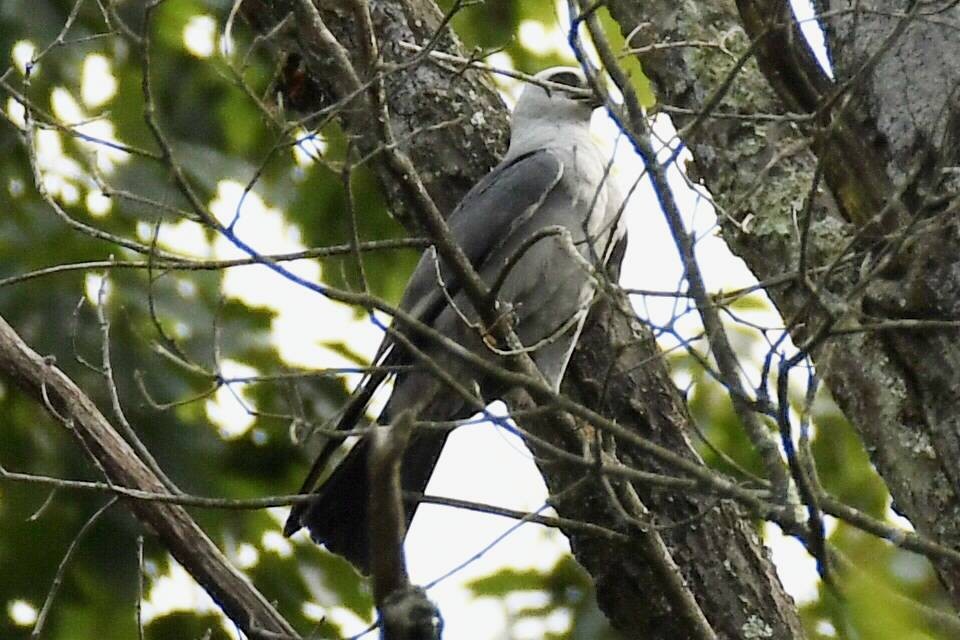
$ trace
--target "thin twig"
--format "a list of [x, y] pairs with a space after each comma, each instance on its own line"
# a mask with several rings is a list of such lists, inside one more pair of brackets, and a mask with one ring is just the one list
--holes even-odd
[[88, 518], [74, 537], [63, 556], [59, 564], [52, 583], [44, 602], [38, 615], [31, 634], [31, 640], [38, 640], [41, 636], [45, 624], [61, 585], [68, 566], [81, 540], [105, 512], [117, 502], [117, 497], [113, 496]]

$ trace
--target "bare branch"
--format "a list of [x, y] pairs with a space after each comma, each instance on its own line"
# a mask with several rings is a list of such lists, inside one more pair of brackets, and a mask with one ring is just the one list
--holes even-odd
[[[62, 372], [28, 347], [5, 321], [0, 318], [0, 370], [6, 378], [49, 409], [57, 420], [70, 428], [103, 471], [111, 484], [152, 493], [165, 493], [165, 486], [104, 417], [89, 398]], [[135, 515], [147, 526], [157, 534], [171, 553], [212, 596], [240, 629], [248, 630], [255, 626], [297, 638], [296, 632], [254, 588], [246, 578], [230, 565], [227, 559], [180, 506], [155, 502], [135, 501], [129, 504]]]

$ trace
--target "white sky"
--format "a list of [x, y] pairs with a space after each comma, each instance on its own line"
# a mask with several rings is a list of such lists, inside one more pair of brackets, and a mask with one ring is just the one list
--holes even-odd
[[[381, 335], [368, 321], [356, 321], [348, 308], [302, 288], [258, 266], [228, 270], [224, 292], [248, 304], [274, 309], [273, 338], [284, 361], [292, 366], [331, 367], [351, 365], [328, 345], [345, 341], [353, 351], [371, 358]], [[548, 494], [530, 456], [517, 438], [487, 423], [462, 427], [451, 436], [427, 492], [533, 511], [542, 506]], [[483, 640], [506, 637], [504, 606], [516, 610], [538, 596], [512, 601], [472, 600], [463, 584], [504, 567], [549, 569], [570, 547], [557, 531], [525, 524], [485, 555], [429, 591], [445, 616], [447, 637]], [[406, 549], [411, 576], [415, 583], [428, 583], [474, 555], [514, 524], [503, 518], [424, 504], [409, 532]], [[648, 183], [644, 180], [626, 213], [631, 240], [622, 275], [623, 286], [659, 290], [676, 290], [681, 280], [682, 266]], [[730, 289], [754, 284], [754, 278], [714, 232], [715, 216], [708, 202], [686, 186], [676, 169], [669, 176], [689, 226], [703, 237], [696, 249], [709, 289]], [[94, 215], [108, 215], [110, 205], [78, 164], [63, 156], [59, 133], [43, 130], [37, 134], [38, 154], [48, 189], [68, 202], [84, 196]], [[298, 230], [285, 221], [283, 214], [253, 193], [245, 198], [238, 234], [262, 253], [304, 249]], [[54, 90], [53, 108], [56, 115], [67, 122], [81, 122], [111, 100], [117, 89], [108, 58], [91, 54], [83, 64], [80, 101], [63, 89]], [[813, 562], [796, 540], [782, 536], [775, 526], [768, 526], [765, 537], [787, 590], [802, 602], [815, 597], [817, 578]], [[144, 611], [148, 618], [173, 609], [216, 610], [207, 595], [179, 568], [167, 575], [155, 576]], [[185, 254], [208, 258], [236, 258], [240, 252], [224, 239], [208, 244], [198, 226], [186, 221], [162, 229], [160, 244]], [[599, 143], [612, 152], [616, 146], [615, 177], [625, 191], [643, 168], [625, 141], [616, 145], [617, 128], [604, 112], [597, 112], [592, 126]], [[208, 417], [224, 437], [241, 437], [254, 421], [226, 389], [206, 404]], [[217, 23], [207, 15], [191, 19], [184, 30], [185, 48], [200, 59], [216, 53]], [[564, 31], [529, 22], [520, 25], [520, 41], [533, 50], [567, 53]], [[253, 565], [260, 552], [289, 554], [289, 543], [273, 531], [260, 542], [261, 551], [248, 544], [226, 551], [240, 567]], [[210, 208], [222, 219], [233, 214], [244, 185], [224, 179]], [[345, 623], [348, 635], [367, 625], [344, 610], [321, 605], [307, 610]], [[651, 299], [637, 311], [659, 324], [672, 316], [673, 300]], [[546, 631], [564, 630], [570, 621], [554, 618], [544, 627], [531, 623], [515, 629], [517, 639], [542, 637]], [[7, 603], [6, 613], [19, 624], [30, 625], [37, 612], [33, 604], [19, 600]], [[107, 175], [125, 156], [93, 145], [99, 169]], [[306, 280], [319, 281], [323, 272], [315, 260], [286, 265]], [[113, 140], [113, 127], [106, 118], [84, 123], [86, 133]], [[19, 42], [11, 55], [21, 70], [35, 50], [29, 42]], [[696, 314], [687, 314], [676, 327], [689, 336], [700, 327]], [[226, 362], [227, 376], [256, 373], [240, 363]], [[668, 120], [660, 119], [654, 129], [665, 140], [673, 134]], [[498, 78], [509, 102], [518, 89], [518, 84]], [[757, 313], [751, 318], [773, 326], [779, 322], [774, 313]], [[16, 104], [7, 104], [7, 115], [14, 121], [23, 114]], [[508, 56], [500, 53], [489, 61], [498, 66], [511, 66]], [[298, 149], [295, 160], [302, 166], [311, 163], [307, 154]], [[811, 14], [808, 4], [796, 9], [801, 19]], [[279, 527], [286, 510], [273, 510]], [[90, 282], [87, 295], [95, 295], [96, 282]], [[151, 232], [146, 226], [139, 231], [145, 240]], [[193, 295], [186, 281], [181, 293]], [[358, 376], [346, 376], [352, 385]]]

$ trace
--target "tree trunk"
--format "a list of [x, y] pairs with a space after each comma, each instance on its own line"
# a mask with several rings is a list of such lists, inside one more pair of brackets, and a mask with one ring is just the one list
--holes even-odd
[[[960, 231], [954, 210], [958, 176], [941, 170], [958, 165], [960, 42], [950, 24], [960, 18], [960, 8], [938, 12], [930, 3], [878, 2], [862, 13], [842, 12], [860, 4], [844, 0], [820, 2], [820, 9], [838, 12], [826, 24], [837, 82], [833, 82], [817, 67], [788, 10], [778, 2], [635, 2], [612, 0], [607, 4], [625, 34], [644, 24], [630, 45], [670, 41], [723, 41], [737, 57], [756, 39], [755, 58], [741, 69], [715, 111], [748, 114], [811, 114], [832, 99], [832, 106], [812, 120], [704, 118], [685, 140], [694, 157], [697, 173], [717, 201], [725, 240], [761, 280], [799, 271], [805, 220], [799, 220], [819, 166], [827, 189], [816, 190], [811, 207], [804, 273], [820, 296], [815, 302], [801, 279], [766, 289], [784, 318], [791, 322], [794, 341], [801, 345], [826, 322], [853, 333], [836, 333], [812, 349], [817, 369], [860, 436], [895, 500], [895, 507], [923, 534], [953, 548], [960, 547], [960, 352], [956, 329], [930, 321], [955, 321], [960, 311]], [[735, 60], [717, 50], [673, 48], [642, 55], [643, 68], [655, 85], [658, 102], [671, 108], [678, 129], [694, 121], [726, 79]], [[960, 605], [960, 566], [933, 560], [955, 606]], [[825, 277], [816, 270], [831, 263], [850, 245], [852, 258]], [[899, 18], [912, 4], [931, 15]]]
[[[595, 523], [630, 534], [627, 543], [580, 531], [568, 531], [575, 555], [596, 581], [600, 606], [627, 638], [709, 638], [695, 620], [701, 613], [719, 638], [802, 638], [803, 634], [793, 603], [780, 584], [751, 521], [732, 504], [708, 496], [684, 494], [634, 483], [635, 495], [622, 483], [613, 490], [626, 502], [635, 500], [632, 513], [646, 512], [651, 524], [676, 526], [643, 531], [627, 523], [600, 477], [584, 479], [583, 467], [542, 462], [541, 469], [553, 493], [578, 480], [586, 484], [555, 505], [563, 517]], [[386, 91], [393, 127], [441, 210], [448, 214], [466, 190], [489, 170], [504, 151], [507, 131], [505, 110], [484, 78], [476, 72], [454, 75], [426, 61], [386, 77]], [[595, 311], [566, 376], [563, 390], [575, 400], [616, 420], [621, 425], [692, 460], [697, 459], [686, 436], [690, 417], [648, 329], [634, 316], [620, 313], [608, 302]], [[433, 3], [420, 0], [394, 0], [369, 3], [386, 63], [408, 60], [412, 54], [400, 42], [424, 43], [431, 38], [442, 17]], [[327, 25], [358, 61], [356, 23], [345, 10], [325, 7], [321, 11]], [[586, 424], [579, 424], [573, 446], [558, 430], [530, 423], [530, 430], [579, 455], [593, 448], [596, 432]], [[249, 0], [245, 4], [246, 17], [261, 31], [278, 22], [290, 8], [287, 3], [265, 3]], [[614, 455], [623, 463], [641, 470], [670, 472], [621, 442]], [[341, 98], [322, 74], [315, 74], [318, 102], [307, 107], [316, 109]], [[368, 130], [350, 130], [350, 115], [341, 120], [365, 152], [381, 143]], [[405, 138], [404, 133], [445, 122], [454, 122], [448, 127]], [[454, 36], [442, 37], [438, 49], [459, 54]], [[398, 219], [409, 220], [401, 197], [390, 200]], [[401, 193], [385, 171], [379, 171], [387, 194]], [[695, 604], [683, 599], [685, 594], [694, 596]], [[311, 46], [302, 40], [292, 47]], [[672, 580], [675, 588], [664, 587]]]

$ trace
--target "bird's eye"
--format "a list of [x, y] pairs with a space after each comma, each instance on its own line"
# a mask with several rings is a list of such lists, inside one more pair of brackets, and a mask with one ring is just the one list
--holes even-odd
[[583, 80], [577, 74], [567, 71], [554, 74], [549, 77], [549, 81], [556, 83], [565, 85], [576, 88], [584, 88]]

